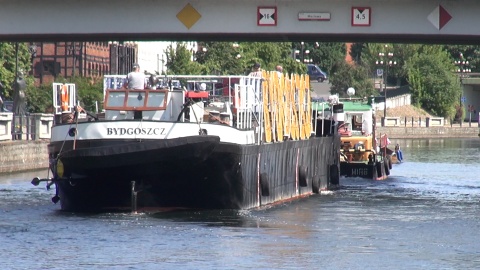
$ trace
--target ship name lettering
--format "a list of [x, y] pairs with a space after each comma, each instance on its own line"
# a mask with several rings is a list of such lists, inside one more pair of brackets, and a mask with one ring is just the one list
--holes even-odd
[[126, 135], [164, 135], [165, 129], [166, 128], [107, 128], [107, 135], [117, 135], [121, 136]]
[[352, 169], [352, 175], [361, 176], [367, 176], [368, 174], [368, 169], [366, 168], [355, 168], [357, 169]]

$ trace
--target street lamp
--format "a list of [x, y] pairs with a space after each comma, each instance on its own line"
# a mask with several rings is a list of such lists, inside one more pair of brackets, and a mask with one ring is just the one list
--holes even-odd
[[301, 52], [299, 50], [295, 50], [294, 53], [294, 58], [296, 62], [301, 62], [299, 61], [301, 60], [297, 59], [297, 55]]
[[303, 59], [304, 64], [306, 61], [308, 64], [309, 60], [309, 55], [310, 51], [309, 50], [305, 50], [306, 59]]
[[[385, 68], [384, 74], [382, 69], [382, 77], [384, 92], [384, 119], [386, 118], [386, 114], [387, 106], [386, 107], [387, 99], [387, 92], [388, 72], [388, 68], [397, 65], [396, 61], [391, 60], [394, 56], [393, 52], [389, 52], [385, 53], [381, 51], [378, 55], [380, 60], [375, 61], [376, 64]], [[388, 45], [385, 45], [385, 49], [388, 49]]]
[[463, 78], [466, 76], [465, 73], [470, 73], [471, 71], [472, 70], [466, 67], [469, 65], [469, 61], [465, 60], [463, 53], [460, 53], [459, 56], [460, 60], [454, 61], [455, 65], [457, 65], [459, 68], [456, 70], [459, 75], [460, 83], [462, 91], [460, 98], [460, 105], [461, 113], [460, 126], [462, 126], [463, 118], [463, 103], [465, 102], [464, 93], [463, 94], [464, 89]]
[[301, 62], [304, 63], [304, 43], [302, 40], [301, 45], [301, 54], [302, 52], [301, 57]]

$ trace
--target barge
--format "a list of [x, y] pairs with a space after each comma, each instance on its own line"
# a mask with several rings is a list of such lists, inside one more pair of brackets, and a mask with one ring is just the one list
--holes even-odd
[[174, 207], [204, 209], [251, 209], [307, 196], [338, 184], [339, 155], [340, 139], [332, 133], [316, 131], [317, 123], [312, 115], [308, 76], [295, 75], [278, 77], [277, 72], [264, 72], [262, 79], [248, 76], [163, 76], [146, 89], [126, 89], [122, 88], [126, 76], [114, 75], [104, 77], [104, 111], [100, 113], [87, 112], [76, 104], [74, 85], [54, 84], [53, 91], [56, 119], [48, 147], [51, 178], [31, 180], [34, 186], [45, 180], [48, 187], [55, 186], [56, 194], [51, 200], [55, 203], [60, 202], [61, 209], [67, 211], [109, 211], [113, 209], [139, 211], [143, 209]]

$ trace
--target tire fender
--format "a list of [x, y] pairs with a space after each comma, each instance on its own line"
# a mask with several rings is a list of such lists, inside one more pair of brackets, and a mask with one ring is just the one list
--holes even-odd
[[299, 185], [302, 187], [304, 187], [308, 186], [309, 179], [308, 174], [308, 167], [302, 165], [298, 167]]
[[265, 173], [261, 173], [260, 175], [260, 179], [261, 195], [264, 196], [269, 196], [269, 182], [268, 175]]
[[387, 177], [390, 173], [390, 162], [388, 158], [385, 158], [384, 161], [384, 165], [385, 175], [387, 175]]
[[319, 194], [320, 184], [320, 180], [318, 176], [316, 174], [312, 179], [312, 192], [317, 194], [318, 192]]
[[336, 164], [332, 164], [330, 165], [329, 166], [329, 174], [330, 184], [335, 185], [339, 185], [339, 175], [338, 166]]
[[378, 161], [377, 161], [375, 165], [377, 174], [377, 178], [381, 178], [383, 176], [382, 169], [382, 163]]

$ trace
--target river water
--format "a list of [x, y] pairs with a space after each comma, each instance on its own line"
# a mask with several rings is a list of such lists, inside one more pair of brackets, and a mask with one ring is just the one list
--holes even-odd
[[143, 214], [118, 213], [86, 214], [64, 213], [49, 201], [55, 190], [46, 191], [44, 184], [35, 188], [29, 182], [35, 176], [46, 177], [47, 171], [42, 171], [0, 176], [0, 269], [388, 269], [480, 269], [480, 263], [480, 153], [480, 139], [410, 139], [397, 141], [403, 146], [405, 162], [394, 167], [390, 178], [384, 182], [359, 179], [341, 179], [342, 189], [284, 204], [258, 210], [240, 211], [185, 211]]

